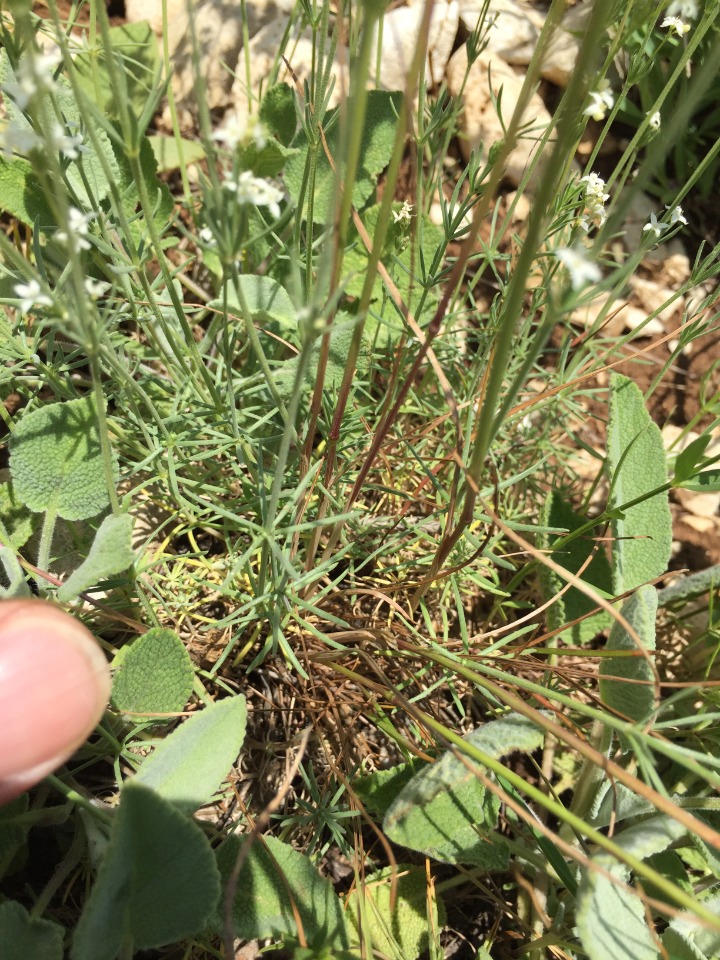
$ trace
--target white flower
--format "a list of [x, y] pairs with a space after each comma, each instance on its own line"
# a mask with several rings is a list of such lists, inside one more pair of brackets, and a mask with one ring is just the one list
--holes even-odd
[[652, 115], [649, 116], [649, 127], [654, 131], [658, 131], [661, 126], [661, 115], [659, 111], [655, 111]]
[[259, 118], [253, 115], [242, 116], [236, 111], [228, 118], [223, 121], [223, 125], [212, 134], [212, 139], [226, 146], [230, 151], [234, 151], [239, 145], [248, 146], [251, 142], [261, 151], [267, 142], [265, 129]]
[[284, 196], [282, 191], [267, 181], [253, 176], [250, 171], [242, 171], [236, 179], [229, 177], [225, 179], [225, 187], [236, 195], [238, 203], [267, 207], [270, 213], [275, 219], [279, 219], [281, 213], [279, 205]]
[[85, 290], [88, 296], [93, 302], [103, 297], [111, 285], [104, 281], [95, 281], [88, 276], [84, 281]]
[[655, 213], [651, 213], [649, 221], [643, 226], [643, 232], [649, 232], [654, 233], [656, 239], [659, 239], [663, 233], [669, 229], [669, 225], [658, 221]]
[[696, 0], [673, 0], [668, 7], [666, 12], [668, 16], [674, 17], [678, 15], [685, 20], [694, 20], [698, 18], [699, 10]]
[[409, 223], [412, 213], [413, 205], [407, 201], [404, 201], [400, 209], [392, 211], [393, 219], [396, 224], [403, 223]]
[[34, 279], [25, 284], [23, 283], [16, 284], [14, 288], [14, 293], [20, 300], [18, 307], [19, 311], [24, 314], [27, 313], [35, 307], [44, 306], [52, 306], [52, 300], [48, 295], [44, 294], [38, 281]]
[[603, 78], [600, 82], [596, 91], [590, 92], [590, 103], [583, 112], [583, 115], [588, 116], [597, 121], [603, 120], [608, 110], [614, 106], [615, 99], [610, 87], [609, 81]]
[[688, 225], [688, 221], [685, 217], [681, 206], [677, 205], [671, 208], [669, 205], [665, 208], [670, 211], [670, 226], [680, 223], [684, 225]]
[[212, 246], [216, 244], [213, 232], [209, 227], [203, 227], [199, 232], [198, 236], [200, 241], [204, 244], [208, 246]]
[[600, 227], [605, 223], [607, 216], [604, 206], [610, 195], [605, 192], [605, 181], [595, 173], [591, 173], [581, 178], [580, 182], [584, 187], [585, 203], [584, 211], [577, 224], [587, 232], [591, 226]]
[[49, 139], [55, 148], [68, 160], [77, 160], [81, 154], [88, 152], [88, 148], [83, 145], [83, 137], [79, 134], [72, 135], [67, 132], [63, 126], [54, 122]]
[[72, 246], [78, 250], [87, 250], [91, 248], [91, 244], [88, 239], [88, 223], [98, 215], [95, 213], [85, 214], [76, 208], [71, 207], [68, 212], [68, 230], [56, 231], [55, 238], [62, 243]]
[[666, 28], [670, 31], [675, 31], [678, 37], [682, 37], [691, 30], [691, 26], [678, 17], [672, 16], [664, 19], [661, 24], [661, 28]]
[[42, 141], [29, 125], [20, 119], [12, 119], [0, 133], [0, 151], [9, 158], [15, 153], [25, 156], [42, 145]]
[[51, 91], [56, 87], [53, 75], [55, 70], [62, 60], [62, 53], [58, 47], [47, 53], [41, 53], [36, 51], [31, 55], [25, 54], [18, 66], [16, 72], [17, 82], [0, 85], [3, 92], [9, 96], [21, 111], [25, 111], [31, 100], [38, 94]]
[[585, 251], [581, 246], [576, 245], [571, 248], [559, 248], [555, 251], [555, 255], [568, 271], [573, 290], [579, 290], [588, 283], [597, 282], [603, 277], [597, 264], [587, 258]]

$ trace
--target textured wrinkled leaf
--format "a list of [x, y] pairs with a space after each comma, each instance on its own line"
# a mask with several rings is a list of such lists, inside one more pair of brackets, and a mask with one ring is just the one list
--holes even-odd
[[[443, 862], [480, 864], [490, 869], [501, 868], [507, 864], [508, 853], [506, 845], [500, 836], [490, 834], [497, 822], [499, 799], [484, 788], [473, 772], [474, 763], [467, 758], [460, 759], [449, 749], [440, 759], [417, 774], [395, 799], [384, 819], [384, 831], [391, 840]], [[510, 715], [482, 726], [463, 737], [468, 743], [496, 759], [515, 751], [531, 752], [542, 744], [544, 735], [542, 729], [519, 715]]]
[[353, 789], [368, 811], [382, 820], [393, 802], [400, 792], [420, 770], [424, 769], [425, 763], [417, 758], [405, 763], [399, 764], [392, 768], [378, 770], [353, 782]]
[[112, 701], [118, 710], [126, 713], [157, 714], [178, 712], [183, 709], [192, 692], [194, 673], [191, 659], [182, 641], [173, 631], [167, 628], [152, 628], [133, 642], [123, 653], [113, 680]]
[[246, 700], [241, 694], [221, 701], [194, 714], [164, 740], [144, 762], [135, 778], [136, 782], [151, 788], [166, 800], [187, 813], [192, 813], [211, 799], [226, 777], [240, 751], [244, 740], [247, 717]]
[[[163, 135], [152, 135], [147, 138], [155, 158], [158, 172], [169, 172], [180, 168], [180, 157], [177, 142], [175, 137]], [[184, 163], [188, 165], [198, 162], [204, 158], [205, 152], [203, 145], [198, 142], [181, 138], [181, 146]]]
[[696, 597], [713, 589], [720, 583], [720, 565], [714, 565], [702, 571], [681, 578], [676, 582], [658, 592], [658, 604], [662, 607], [667, 605]]
[[658, 951], [645, 920], [643, 904], [638, 896], [634, 894], [622, 883], [618, 884], [595, 871], [589, 870], [579, 892], [576, 919], [578, 932], [583, 946], [590, 960], [658, 960]]
[[239, 151], [239, 165], [241, 169], [252, 171], [254, 176], [269, 178], [277, 176], [283, 169], [290, 158], [300, 152], [295, 148], [288, 148], [273, 137], [269, 137], [260, 148], [252, 142]]
[[[326, 391], [337, 387], [341, 384], [351, 344], [355, 322], [353, 318], [349, 318], [346, 314], [338, 313], [330, 335], [330, 346], [324, 384]], [[298, 358], [294, 357], [285, 361], [272, 372], [280, 395], [287, 400], [292, 393], [298, 367]], [[321, 347], [321, 341], [319, 337], [313, 347], [305, 379], [305, 385], [308, 392], [312, 389], [317, 377], [317, 370]], [[360, 372], [368, 367], [369, 357], [367, 350], [361, 348], [357, 367]]]
[[29, 162], [16, 158], [10, 160], [0, 155], [0, 210], [7, 213], [27, 226], [33, 226], [37, 220], [41, 227], [47, 227], [55, 222], [43, 190]]
[[[232, 907], [232, 913], [235, 935], [248, 940], [298, 935], [293, 905], [297, 908], [308, 944], [336, 949], [348, 947], [349, 940], [343, 908], [329, 880], [321, 876], [308, 858], [272, 836], [265, 836], [254, 843], [240, 872]], [[234, 867], [239, 850], [245, 841], [244, 837], [230, 836], [219, 849], [217, 858], [224, 889]], [[216, 921], [217, 930], [223, 929], [223, 905], [222, 900]]]
[[120, 807], [113, 821], [111, 838], [94, 886], [83, 910], [75, 935], [71, 954], [72, 960], [114, 960], [121, 944], [129, 940], [136, 950], [155, 948], [192, 936], [205, 928], [216, 907], [220, 894], [220, 880], [211, 846], [201, 828], [152, 791], [131, 781], [122, 788]]
[[[615, 510], [667, 483], [666, 457], [660, 430], [647, 413], [642, 393], [635, 383], [623, 376], [614, 373], [611, 377], [610, 408], [607, 442], [607, 459], [612, 485], [609, 508]], [[670, 558], [672, 537], [672, 523], [669, 505], [668, 492], [664, 491], [623, 510], [621, 517], [613, 518], [613, 587], [616, 594], [627, 592], [665, 573]]]
[[[584, 871], [578, 895], [576, 918], [578, 931], [583, 946], [591, 960], [657, 960], [658, 954], [657, 947], [645, 919], [645, 908], [639, 897], [626, 884], [628, 869], [607, 853], [599, 853], [592, 858], [592, 864], [601, 868], [603, 872], [591, 867]], [[669, 816], [659, 815], [626, 829], [614, 837], [614, 842], [625, 851], [639, 859], [644, 859], [665, 850], [686, 833], [686, 829]]]
[[57, 597], [62, 602], [68, 602], [76, 599], [79, 594], [106, 578], [127, 569], [134, 561], [134, 552], [131, 545], [133, 522], [132, 517], [128, 514], [106, 516], [98, 529], [86, 559], [57, 590]]
[[[360, 210], [371, 197], [379, 175], [388, 164], [392, 153], [397, 125], [397, 114], [401, 101], [402, 94], [372, 91], [368, 93], [367, 108], [363, 129], [357, 177], [352, 193], [352, 201], [355, 208]], [[313, 220], [317, 223], [325, 223], [331, 211], [336, 191], [336, 178], [331, 169], [324, 150], [318, 154], [314, 195]], [[296, 205], [300, 200], [306, 175], [305, 170], [308, 147], [306, 136], [301, 132], [294, 143], [301, 151], [289, 159], [284, 172], [284, 179], [289, 193]], [[330, 111], [326, 118], [326, 127], [333, 125], [326, 139], [331, 157], [339, 157], [343, 154], [338, 144], [339, 123], [333, 123], [337, 111]], [[308, 209], [306, 192], [302, 213], [303, 217], [307, 217]], [[353, 115], [353, 102], [350, 98], [347, 107], [349, 116]], [[342, 181], [343, 173], [341, 168], [338, 173]]]
[[[252, 275], [240, 275], [239, 283], [250, 317], [242, 318], [261, 325], [269, 323], [276, 325], [277, 332], [288, 337], [297, 334], [297, 311], [285, 289], [276, 281], [269, 277]], [[239, 298], [233, 287], [229, 284], [227, 309], [230, 314], [242, 317], [242, 311]], [[217, 298], [209, 303], [208, 306], [219, 311], [223, 311], [223, 299]]]
[[28, 810], [28, 794], [24, 793], [0, 806], [0, 862], [14, 854], [24, 843], [29, 828], [27, 824], [22, 821], [22, 815]]
[[[695, 923], [691, 920], [677, 917], [670, 924], [668, 929], [662, 937], [663, 943], [671, 952], [671, 956], [676, 956], [681, 960], [708, 960], [720, 956], [720, 931]], [[702, 901], [703, 907], [716, 914], [720, 922], [720, 896], [716, 895]]]
[[287, 83], [278, 83], [269, 88], [263, 95], [259, 116], [266, 129], [284, 145], [289, 146], [295, 134], [297, 126], [297, 116], [295, 106], [295, 96], [292, 88]]
[[[399, 864], [395, 868], [389, 867], [367, 878], [360, 892], [357, 888], [347, 897], [346, 916], [354, 934], [354, 942], [360, 944], [360, 930], [358, 901], [363, 898], [365, 922], [361, 929], [369, 930], [373, 951], [396, 960], [414, 960], [429, 947], [429, 926], [438, 932], [444, 922], [437, 908], [438, 900], [433, 903], [433, 915], [428, 919], [427, 877], [424, 868]], [[391, 902], [394, 876], [396, 898], [394, 906]]]
[[[126, 85], [124, 93], [128, 105], [137, 118], [141, 115], [149, 98], [153, 97], [159, 62], [157, 38], [147, 20], [110, 27], [108, 34], [111, 47], [115, 56], [115, 68], [123, 72]], [[78, 52], [72, 57], [79, 85], [104, 114], [112, 120], [119, 120], [118, 93], [107, 66], [105, 46], [100, 45], [99, 49]]]
[[31, 917], [25, 908], [19, 903], [10, 900], [0, 903], [0, 942], [2, 960], [62, 960], [64, 931], [60, 925], [44, 919]]
[[23, 569], [18, 560], [15, 551], [8, 547], [0, 547], [0, 564], [4, 571], [8, 586], [0, 585], [0, 599], [12, 599], [28, 597], [32, 594], [27, 583]]
[[[655, 700], [654, 673], [647, 658], [638, 652], [638, 656], [610, 657], [601, 659], [600, 672], [600, 691], [602, 702], [611, 709], [639, 723], [643, 723], [650, 718], [656, 706]], [[657, 590], [648, 585], [639, 588], [621, 607], [622, 616], [637, 633], [645, 649], [651, 657], [655, 647], [657, 604]], [[606, 647], [610, 651], [638, 651], [637, 643], [621, 624], [615, 621], [612, 626]], [[631, 747], [626, 738], [619, 735], [625, 749]]]
[[[54, 509], [60, 517], [70, 520], [85, 519], [96, 515], [109, 505], [109, 496], [100, 443], [96, 409], [92, 398], [88, 396], [80, 399], [47, 405], [22, 416], [10, 438], [10, 467], [16, 497], [30, 509], [36, 512]], [[117, 461], [113, 458], [113, 480], [117, 480]]]
[[32, 512], [23, 504], [16, 497], [11, 483], [2, 483], [0, 487], [0, 541], [2, 545], [11, 547], [15, 550], [19, 550], [27, 541], [32, 534], [33, 524]]
[[[577, 576], [582, 568], [582, 580], [597, 590], [601, 596], [612, 595], [612, 575], [609, 562], [603, 548], [593, 541], [590, 533], [552, 551], [552, 547], [557, 538], [549, 535], [544, 537], [544, 547], [551, 550], [550, 557], [554, 562]], [[554, 630], [594, 610], [598, 605], [574, 586], [561, 593], [567, 583], [560, 575], [542, 565], [542, 581], [545, 601], [558, 597], [548, 609], [547, 617], [549, 629]], [[549, 494], [544, 511], [543, 526], [562, 529], [571, 534], [585, 524], [586, 518], [576, 513], [557, 491], [553, 490]], [[600, 611], [576, 624], [560, 635], [564, 639], [579, 645], [587, 642], [609, 625], [610, 617], [606, 611]], [[591, 556], [589, 564], [583, 567]]]

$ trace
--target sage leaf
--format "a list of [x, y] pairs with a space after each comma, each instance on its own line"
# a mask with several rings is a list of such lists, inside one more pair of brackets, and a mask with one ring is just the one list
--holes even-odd
[[[96, 408], [93, 399], [89, 396], [76, 400], [50, 404], [24, 415], [15, 428], [10, 439], [10, 467], [15, 493], [18, 499], [34, 512], [53, 510], [62, 518], [70, 520], [87, 519], [106, 509], [109, 503], [108, 483], [101, 450]], [[117, 461], [113, 456], [112, 479], [116, 483], [118, 474]]]
[[208, 840], [200, 827], [151, 790], [130, 780], [122, 789], [120, 807], [114, 819], [108, 848], [77, 927], [71, 953], [72, 960], [114, 960], [121, 945], [131, 943], [136, 950], [155, 948], [189, 937], [204, 929], [216, 907], [220, 894], [220, 880], [213, 853]]
[[129, 514], [109, 515], [101, 523], [85, 560], [58, 589], [57, 596], [61, 602], [69, 602], [77, 598], [80, 593], [108, 577], [121, 572], [131, 566], [134, 561], [134, 552], [131, 545], [133, 520]]
[[164, 799], [185, 812], [191, 813], [209, 801], [221, 785], [238, 755], [244, 740], [247, 718], [247, 708], [244, 696], [238, 695], [221, 701], [194, 714], [160, 743], [153, 753], [144, 762], [134, 780], [138, 783], [153, 789]]
[[[668, 482], [666, 460], [661, 432], [646, 410], [642, 393], [633, 380], [613, 373], [610, 385], [610, 416], [607, 441], [607, 462], [612, 484], [609, 509], [615, 513], [613, 521], [613, 587], [616, 594], [631, 590], [665, 573], [670, 557], [672, 537], [672, 523], [667, 490], [647, 496]], [[640, 502], [620, 510], [624, 505], [643, 497], [648, 497]]]
[[125, 713], [158, 714], [179, 712], [186, 704], [192, 691], [194, 675], [192, 661], [182, 641], [173, 631], [167, 628], [153, 628], [122, 651], [115, 664], [117, 669], [113, 679], [112, 700], [117, 709]]
[[[255, 840], [239, 874], [232, 906], [232, 914], [235, 936], [248, 940], [297, 936], [297, 924], [294, 909], [298, 912], [308, 945], [342, 949], [349, 945], [349, 937], [342, 905], [329, 880], [321, 876], [309, 858], [272, 836], [265, 836]], [[217, 859], [224, 890], [235, 865], [239, 850], [246, 838], [233, 835], [218, 850]], [[215, 922], [218, 930], [224, 929], [222, 903]]]
[[53, 922], [44, 919], [32, 917], [20, 903], [10, 900], [0, 903], [0, 943], [3, 960], [62, 960], [64, 931], [63, 927]]

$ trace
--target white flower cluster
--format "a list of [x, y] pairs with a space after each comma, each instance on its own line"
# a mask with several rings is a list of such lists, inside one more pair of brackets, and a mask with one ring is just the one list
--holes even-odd
[[258, 150], [262, 150], [266, 144], [266, 132], [264, 126], [258, 117], [251, 115], [244, 116], [234, 111], [212, 135], [212, 139], [233, 151], [239, 146], [246, 147], [253, 143]]
[[25, 111], [30, 103], [37, 95], [50, 92], [55, 88], [54, 73], [62, 60], [62, 51], [57, 47], [49, 52], [43, 53], [36, 51], [30, 55], [25, 55], [19, 64], [16, 73], [16, 81], [0, 85], [0, 89], [12, 100], [19, 110]]
[[274, 219], [279, 219], [281, 213], [279, 205], [284, 196], [282, 191], [266, 180], [256, 177], [249, 171], [242, 171], [238, 176], [228, 175], [225, 180], [225, 187], [235, 195], [238, 203], [252, 205], [257, 207], [266, 206]]
[[587, 232], [593, 227], [601, 227], [607, 219], [605, 204], [610, 195], [605, 192], [605, 181], [595, 173], [591, 173], [581, 178], [580, 182], [584, 187], [584, 211], [577, 224]]
[[93, 212], [86, 214], [74, 207], [70, 207], [68, 211], [67, 230], [56, 231], [55, 239], [69, 247], [78, 251], [91, 249], [91, 244], [88, 238], [89, 234], [88, 227], [91, 220], [98, 215]]
[[597, 264], [588, 258], [586, 251], [581, 245], [576, 244], [571, 248], [559, 248], [555, 250], [555, 256], [568, 271], [573, 290], [578, 290], [590, 283], [598, 282], [602, 277], [601, 271]]
[[406, 200], [403, 203], [399, 210], [393, 210], [392, 213], [393, 219], [395, 224], [404, 223], [409, 223], [412, 215], [413, 205]]
[[589, 93], [590, 102], [583, 112], [583, 116], [588, 116], [598, 122], [604, 119], [608, 110], [613, 108], [615, 101], [614, 95], [611, 90], [609, 81], [604, 79], [599, 82], [598, 89]]

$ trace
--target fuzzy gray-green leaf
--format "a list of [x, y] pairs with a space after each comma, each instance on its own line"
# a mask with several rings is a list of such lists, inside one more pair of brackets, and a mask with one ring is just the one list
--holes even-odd
[[72, 601], [83, 591], [103, 580], [128, 568], [134, 562], [134, 552], [131, 545], [133, 521], [129, 514], [106, 516], [98, 529], [86, 559], [71, 575], [58, 590], [57, 597], [62, 602]]
[[2, 960], [62, 960], [64, 931], [62, 927], [53, 922], [36, 917], [31, 917], [23, 906], [15, 901], [7, 900], [0, 904], [0, 942]]
[[185, 812], [192, 813], [211, 799], [226, 777], [239, 753], [244, 740], [247, 716], [245, 696], [237, 695], [221, 701], [194, 714], [164, 740], [144, 762], [134, 781], [150, 787], [161, 796]]
[[173, 631], [167, 628], [153, 628], [133, 642], [131, 646], [119, 656], [119, 665], [113, 680], [112, 700], [117, 709], [125, 713], [154, 714], [174, 713], [183, 709], [192, 691], [194, 673], [191, 659], [183, 643]]
[[[108, 485], [102, 457], [96, 409], [90, 396], [80, 399], [47, 405], [24, 415], [15, 428], [10, 439], [10, 467], [16, 497], [31, 510], [38, 512], [54, 509], [60, 517], [70, 520], [86, 519], [99, 513], [109, 505]], [[113, 480], [117, 480], [117, 463], [113, 460]]]
[[[609, 651], [638, 652], [637, 656], [608, 657], [601, 660], [600, 675], [600, 692], [603, 703], [611, 709], [639, 723], [647, 722], [655, 708], [654, 672], [648, 659], [639, 652], [637, 642], [620, 623], [614, 621], [606, 647]], [[655, 647], [655, 628], [657, 609], [657, 590], [650, 585], [641, 587], [625, 601], [621, 609], [622, 616], [635, 631], [641, 640], [643, 648], [651, 658]], [[626, 750], [630, 747], [625, 738], [620, 736]]]
[[[297, 909], [309, 945], [335, 949], [347, 948], [349, 939], [342, 905], [329, 880], [321, 876], [308, 858], [271, 835], [255, 840], [239, 875], [232, 908], [235, 935], [246, 940], [297, 936], [297, 923], [293, 907]], [[246, 841], [246, 837], [230, 836], [218, 850], [218, 864], [223, 881], [227, 881], [234, 867], [240, 846]], [[222, 930], [222, 902], [216, 924]]]
[[72, 960], [114, 960], [121, 945], [130, 943], [137, 950], [161, 947], [193, 935], [204, 929], [219, 899], [220, 882], [213, 852], [201, 828], [152, 791], [131, 781], [122, 790], [119, 810], [114, 818], [110, 842], [93, 888], [83, 910], [73, 941]]
[[[476, 863], [491, 869], [502, 868], [507, 862], [507, 848], [500, 836], [491, 834], [496, 825], [499, 802], [493, 793], [486, 791], [474, 772], [474, 763], [467, 757], [460, 758], [450, 749], [435, 763], [418, 773], [401, 791], [387, 812], [384, 822], [385, 833], [393, 841], [444, 862]], [[513, 714], [480, 727], [463, 738], [474, 747], [495, 759], [515, 751], [531, 752], [543, 743], [543, 730], [523, 717]]]
[[[642, 393], [635, 383], [624, 376], [613, 374], [611, 378], [610, 399], [610, 415], [607, 440], [607, 460], [612, 486], [609, 508], [615, 510], [662, 487], [668, 480], [664, 447], [660, 430], [647, 413]], [[624, 509], [613, 521], [613, 587], [616, 594], [631, 590], [665, 573], [670, 557], [672, 537], [672, 526], [667, 489]]]

